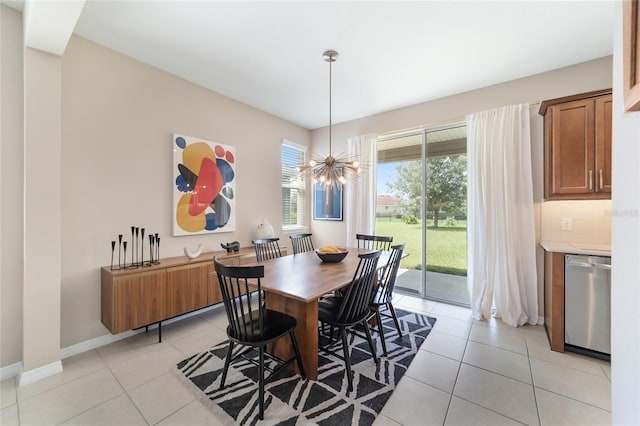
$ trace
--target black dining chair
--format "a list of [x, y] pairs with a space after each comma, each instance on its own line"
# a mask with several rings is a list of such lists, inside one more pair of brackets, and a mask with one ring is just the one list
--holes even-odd
[[256, 254], [256, 261], [259, 262], [266, 260], [274, 259], [282, 256], [281, 250], [279, 246], [279, 238], [275, 237], [275, 238], [258, 239], [251, 241], [254, 246]]
[[362, 248], [374, 250], [390, 251], [390, 246], [393, 240], [393, 236], [365, 235], [367, 234], [356, 234], [357, 247]]
[[[359, 262], [351, 282], [343, 291], [343, 296], [331, 296], [318, 301], [318, 318], [322, 325], [319, 330], [324, 330], [326, 325], [330, 325], [330, 335], [328, 339], [329, 343], [319, 348], [344, 360], [348, 382], [348, 391], [353, 391], [353, 374], [351, 370], [350, 353], [347, 338], [347, 329], [351, 329], [358, 325], [363, 325], [373, 359], [377, 364], [377, 357], [369, 329], [366, 322], [369, 312], [369, 305], [372, 295], [380, 251], [376, 251], [359, 255]], [[333, 347], [340, 342], [333, 343], [333, 335], [334, 328], [338, 329], [343, 351], [342, 357], [332, 351]]]
[[[264, 385], [285, 367], [296, 360], [302, 378], [306, 378], [294, 331], [297, 321], [292, 316], [265, 308], [264, 299], [264, 293], [261, 287], [261, 279], [264, 275], [264, 266], [227, 266], [214, 259], [215, 270], [217, 274], [227, 317], [229, 324], [226, 330], [229, 342], [219, 389], [224, 388], [229, 366], [233, 362], [241, 358], [249, 361], [258, 366], [259, 413], [260, 420], [264, 420]], [[266, 345], [279, 339], [289, 334], [295, 355], [290, 360], [284, 360], [266, 351]], [[233, 349], [236, 344], [247, 347], [233, 355]], [[275, 368], [268, 366], [265, 362], [265, 358], [273, 361], [279, 366]], [[258, 353], [258, 361], [247, 355], [256, 349]], [[271, 373], [265, 380], [264, 374], [265, 369]]]
[[[401, 328], [394, 308], [392, 304], [393, 292], [400, 264], [405, 246], [405, 242], [391, 247], [391, 252], [389, 260], [382, 273], [376, 289], [375, 287], [369, 306], [371, 312], [367, 318], [367, 322], [374, 317], [376, 318], [377, 328], [381, 341], [384, 355], [387, 356], [387, 349], [385, 340], [384, 329], [382, 325], [382, 316], [393, 318], [399, 337], [402, 336]], [[390, 313], [381, 313], [382, 309]]]
[[312, 240], [312, 233], [303, 233], [299, 234], [290, 235], [292, 245], [293, 255], [300, 253], [308, 252], [314, 250], [314, 246]]

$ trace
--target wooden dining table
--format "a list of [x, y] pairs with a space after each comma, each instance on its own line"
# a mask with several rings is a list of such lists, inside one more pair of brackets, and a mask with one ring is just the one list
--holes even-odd
[[[318, 374], [318, 301], [320, 297], [348, 285], [352, 279], [359, 261], [358, 254], [372, 252], [368, 249], [348, 248], [348, 255], [340, 263], [324, 263], [315, 252], [309, 252], [286, 256], [258, 263], [264, 265], [264, 277], [262, 281], [262, 288], [266, 293], [266, 303], [268, 308], [289, 314], [298, 320], [295, 333], [300, 350], [305, 373], [309, 379], [317, 380]], [[270, 348], [276, 355], [284, 359], [290, 359], [294, 353], [289, 339], [280, 339]], [[378, 263], [378, 268], [383, 268], [389, 260], [389, 252], [383, 252]]]

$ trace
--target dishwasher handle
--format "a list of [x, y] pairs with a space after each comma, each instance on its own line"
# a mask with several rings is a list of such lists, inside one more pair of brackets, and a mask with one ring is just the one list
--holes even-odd
[[591, 268], [595, 265], [594, 264], [587, 262], [580, 261], [571, 259], [568, 263], [569, 263], [570, 266], [580, 267]]
[[610, 264], [602, 263], [592, 263], [574, 259], [570, 259], [568, 263], [568, 265], [574, 267], [589, 268], [593, 268], [610, 271], [611, 270], [611, 266]]
[[594, 263], [593, 265], [596, 269], [609, 270], [610, 272], [611, 268], [611, 265], [609, 264]]

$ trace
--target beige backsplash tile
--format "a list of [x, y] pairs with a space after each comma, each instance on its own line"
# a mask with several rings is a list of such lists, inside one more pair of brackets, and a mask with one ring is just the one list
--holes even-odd
[[[550, 201], [541, 203], [540, 218], [540, 241], [579, 242], [605, 244], [611, 244], [611, 200], [577, 200], [575, 201]], [[568, 231], [561, 229], [562, 218], [572, 218], [572, 230]]]

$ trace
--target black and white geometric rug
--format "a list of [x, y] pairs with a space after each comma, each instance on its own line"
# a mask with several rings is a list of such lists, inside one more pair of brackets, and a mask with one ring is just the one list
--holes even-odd
[[[344, 361], [319, 351], [319, 368], [318, 381], [301, 380], [300, 376], [286, 370], [281, 372], [271, 381], [265, 385], [265, 407], [264, 420], [259, 424], [288, 425], [371, 425], [384, 406], [399, 381], [406, 371], [419, 348], [435, 324], [435, 318], [396, 309], [404, 336], [399, 338], [392, 319], [383, 317], [388, 356], [382, 356], [382, 349], [377, 332], [373, 335], [380, 361], [378, 365], [373, 362], [366, 340], [350, 334], [351, 361], [354, 372], [353, 390], [347, 397], [347, 383]], [[219, 389], [220, 379], [228, 344], [227, 340], [204, 352], [196, 354], [178, 363], [176, 370], [179, 376], [225, 424], [253, 425], [258, 423], [257, 366], [247, 361], [238, 361], [230, 366], [224, 389]]]

